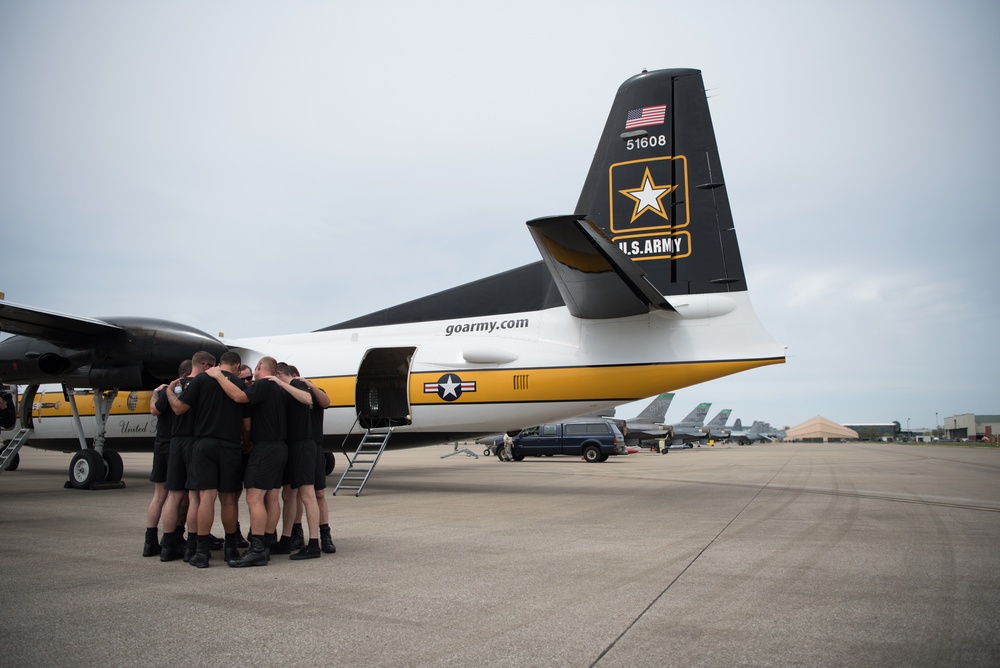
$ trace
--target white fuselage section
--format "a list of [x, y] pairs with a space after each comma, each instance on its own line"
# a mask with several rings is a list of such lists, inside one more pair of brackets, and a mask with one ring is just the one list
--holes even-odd
[[[315, 381], [331, 397], [331, 406], [325, 413], [324, 433], [331, 436], [360, 431], [355, 425], [359, 411], [354, 397], [367, 354], [376, 349], [406, 349], [406, 362], [393, 372], [405, 381], [409, 423], [398, 427], [396, 432], [464, 436], [502, 432], [614, 406], [742, 370], [783, 361], [783, 351], [758, 321], [746, 292], [712, 296], [714, 307], [680, 314], [660, 311], [609, 320], [582, 320], [571, 316], [564, 307], [514, 314], [223, 341], [252, 367], [265, 354], [298, 367], [302, 375]], [[65, 410], [47, 413], [45, 404], [57, 400], [62, 391], [43, 387], [35, 401], [33, 442], [75, 440], [75, 431]], [[109, 441], [155, 435], [155, 417], [148, 414], [148, 393], [136, 393], [146, 397], [145, 410], [114, 409], [106, 422]], [[93, 419], [81, 421], [87, 438], [94, 436]], [[115, 404], [143, 406], [136, 398]]]

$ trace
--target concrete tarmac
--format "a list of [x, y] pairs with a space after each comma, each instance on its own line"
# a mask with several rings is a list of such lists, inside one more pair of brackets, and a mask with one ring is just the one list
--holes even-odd
[[[230, 569], [216, 552], [208, 570], [140, 556], [152, 485], [146, 481], [151, 455], [125, 455], [126, 489], [102, 491], [62, 489], [70, 456], [24, 448], [19, 471], [0, 475], [0, 650], [3, 666], [180, 665], [524, 666], [1000, 666], [1000, 450], [915, 445], [853, 444], [778, 444], [674, 451], [665, 456], [646, 452], [591, 465], [574, 458], [542, 458], [513, 463], [450, 454], [452, 444], [387, 452], [363, 494], [330, 497], [336, 554], [298, 563], [276, 555], [266, 568]], [[250, 525], [241, 503], [242, 526]]]

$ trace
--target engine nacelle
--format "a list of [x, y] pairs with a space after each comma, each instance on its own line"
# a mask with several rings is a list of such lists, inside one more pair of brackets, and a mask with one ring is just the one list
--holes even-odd
[[81, 336], [78, 344], [59, 346], [43, 339], [20, 335], [0, 342], [0, 378], [7, 382], [32, 383], [62, 383], [72, 387], [114, 388], [133, 390], [151, 389], [176, 377], [180, 362], [191, 357], [197, 351], [204, 350], [218, 357], [228, 349], [222, 342], [201, 330], [183, 324], [158, 319], [130, 317], [126, 318], [104, 318], [104, 322], [120, 327], [120, 331], [97, 337]]

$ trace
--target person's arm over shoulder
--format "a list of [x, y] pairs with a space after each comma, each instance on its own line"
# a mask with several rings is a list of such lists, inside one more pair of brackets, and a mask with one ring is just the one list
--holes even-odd
[[310, 380], [306, 378], [300, 378], [312, 392], [315, 403], [324, 409], [328, 408], [331, 403], [330, 398], [324, 390], [316, 385]]
[[309, 406], [312, 406], [312, 394], [307, 390], [303, 390], [295, 387], [275, 376], [271, 376], [266, 379], [276, 383], [283, 389], [299, 402]]
[[246, 392], [231, 381], [219, 367], [212, 367], [203, 372], [217, 381], [229, 398], [238, 403], [249, 403], [249, 399]]

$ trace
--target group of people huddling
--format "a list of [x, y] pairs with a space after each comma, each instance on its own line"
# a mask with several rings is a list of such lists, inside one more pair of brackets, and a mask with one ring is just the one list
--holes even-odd
[[[230, 567], [264, 566], [274, 554], [289, 554], [291, 560], [310, 559], [336, 551], [331, 536], [326, 498], [326, 461], [323, 449], [323, 410], [331, 404], [328, 395], [291, 366], [266, 356], [251, 370], [234, 351], [226, 352], [218, 359], [203, 350], [180, 364], [178, 379], [157, 388], [150, 399], [150, 412], [158, 417], [150, 482], [154, 482], [154, 495], [149, 506], [143, 556], [159, 555], [162, 562], [181, 559], [199, 568], [208, 568], [212, 549], [224, 549], [224, 559]], [[238, 502], [245, 489], [251, 531], [245, 539], [240, 528]], [[221, 542], [211, 534], [218, 499], [225, 536]], [[306, 541], [301, 522], [303, 510], [310, 534]], [[162, 518], [162, 540], [157, 538], [157, 526]], [[282, 521], [282, 537], [276, 537], [279, 517]], [[185, 518], [188, 534], [184, 540]]]

